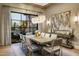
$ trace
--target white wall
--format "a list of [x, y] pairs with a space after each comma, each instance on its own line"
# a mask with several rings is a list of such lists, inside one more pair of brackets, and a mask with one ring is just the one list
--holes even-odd
[[66, 3], [68, 4], [65, 3], [61, 4], [63, 3], [59, 4], [55, 4], [50, 6], [45, 12], [46, 13], [50, 15], [53, 14], [55, 14], [67, 11], [71, 11], [71, 20], [70, 18], [71, 27], [75, 30], [74, 33], [76, 38], [74, 42], [73, 43], [75, 47], [79, 49], [79, 24], [75, 24], [74, 22], [74, 18], [77, 12], [78, 14], [79, 12], [79, 4], [70, 4]]

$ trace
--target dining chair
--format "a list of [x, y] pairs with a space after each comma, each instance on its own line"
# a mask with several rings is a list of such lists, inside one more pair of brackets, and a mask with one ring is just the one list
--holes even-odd
[[[57, 55], [61, 56], [62, 54], [62, 46], [61, 48], [62, 42], [62, 38], [58, 38], [51, 43], [51, 44], [53, 48], [54, 50], [55, 48], [54, 55]], [[57, 54], [57, 53], [58, 53], [59, 54]]]
[[26, 35], [32, 35], [32, 32], [27, 32]]
[[45, 55], [50, 56], [54, 56], [58, 55], [56, 56], [62, 55], [61, 52], [61, 47], [62, 39], [56, 39], [52, 41], [50, 46], [46, 47], [48, 46], [44, 47], [43, 47], [42, 51], [42, 55], [44, 55], [47, 56]]
[[34, 55], [33, 54], [33, 53], [39, 51], [40, 49], [39, 45], [33, 44], [32, 43], [31, 39], [30, 39], [26, 37], [25, 36], [26, 41], [25, 44], [27, 48], [27, 52], [26, 52], [28, 56]]
[[[57, 34], [50, 34], [52, 35], [48, 34], [45, 34], [45, 39], [50, 39], [48, 40], [52, 39], [56, 39], [57, 38]], [[44, 45], [46, 46], [50, 46], [51, 43], [47, 44]]]
[[25, 35], [21, 34], [20, 34], [21, 46], [22, 49], [25, 49], [24, 45], [25, 47], [25, 37], [24, 39]]
[[20, 38], [21, 41], [22, 39], [22, 34], [19, 34]]
[[19, 33], [21, 45], [21, 49], [22, 47], [22, 41], [23, 37], [22, 34]]
[[45, 33], [42, 32], [41, 35], [42, 39], [45, 35]]
[[47, 39], [50, 38], [50, 34], [46, 33], [44, 37], [45, 38]]
[[56, 39], [57, 38], [57, 34], [51, 34], [50, 38], [52, 39]]

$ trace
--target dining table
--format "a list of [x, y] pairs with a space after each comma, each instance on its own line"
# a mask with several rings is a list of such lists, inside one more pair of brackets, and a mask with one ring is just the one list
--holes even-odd
[[53, 41], [53, 40], [57, 40], [55, 39], [42, 37], [40, 36], [41, 37], [37, 37], [34, 35], [26, 35], [26, 38], [28, 38], [34, 42], [41, 45], [49, 43]]

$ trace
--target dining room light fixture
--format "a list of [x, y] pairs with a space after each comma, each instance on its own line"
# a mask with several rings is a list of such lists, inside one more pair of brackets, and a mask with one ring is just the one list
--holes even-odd
[[47, 25], [50, 25], [50, 20], [47, 20]]
[[42, 23], [44, 22], [46, 18], [45, 15], [40, 15], [37, 17], [32, 18], [32, 22], [33, 24]]

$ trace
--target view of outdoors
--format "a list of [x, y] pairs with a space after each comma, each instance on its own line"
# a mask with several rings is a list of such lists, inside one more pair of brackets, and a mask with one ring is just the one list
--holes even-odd
[[31, 21], [31, 19], [33, 16], [34, 15], [29, 15], [21, 13], [19, 13], [11, 12], [12, 25], [12, 31], [22, 32], [20, 31], [25, 30], [25, 32], [33, 32], [38, 29], [38, 25], [37, 24], [33, 24]]
[[12, 30], [11, 31], [12, 43], [18, 42], [19, 41], [18, 38], [19, 40], [19, 35], [18, 34], [20, 33], [24, 35], [29, 32], [33, 34], [34, 34], [37, 29], [38, 31], [38, 24], [33, 24], [31, 21], [32, 17], [36, 17], [37, 16], [26, 14], [14, 12], [11, 12], [11, 25], [12, 23], [11, 28]]

